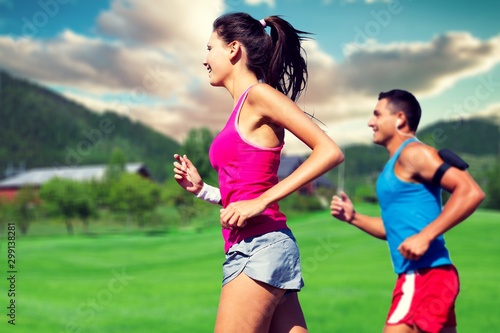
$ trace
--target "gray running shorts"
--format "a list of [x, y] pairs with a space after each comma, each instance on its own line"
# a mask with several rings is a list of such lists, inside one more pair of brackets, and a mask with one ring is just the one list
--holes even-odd
[[299, 251], [295, 238], [290, 230], [284, 229], [249, 238], [233, 245], [226, 254], [226, 260], [223, 265], [223, 278], [222, 285], [226, 284], [243, 272], [252, 279], [268, 284], [277, 288], [284, 289], [291, 291], [298, 291], [305, 285], [302, 278]]

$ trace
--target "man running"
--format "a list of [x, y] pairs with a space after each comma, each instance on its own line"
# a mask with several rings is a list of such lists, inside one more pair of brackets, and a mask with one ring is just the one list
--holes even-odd
[[[421, 108], [416, 98], [409, 92], [402, 90], [392, 90], [380, 94], [373, 115], [368, 124], [373, 129], [373, 142], [387, 148], [390, 158], [377, 180], [376, 191], [381, 210], [381, 217], [371, 217], [356, 212], [350, 199], [345, 193], [333, 197], [331, 203], [331, 215], [339, 220], [344, 221], [379, 239], [387, 240], [394, 269], [398, 276], [391, 305], [383, 333], [457, 333], [454, 305], [459, 292], [459, 279], [457, 271], [450, 259], [443, 235], [447, 231], [464, 220], [474, 212], [484, 198], [483, 191], [465, 169], [468, 165], [450, 151], [439, 151], [417, 140], [415, 136], [421, 114]], [[452, 194], [443, 208], [441, 202], [441, 188]]]

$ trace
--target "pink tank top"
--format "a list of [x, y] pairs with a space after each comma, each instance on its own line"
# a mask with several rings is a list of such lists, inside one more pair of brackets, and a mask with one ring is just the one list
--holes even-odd
[[[222, 131], [215, 137], [209, 151], [210, 162], [218, 174], [219, 186], [221, 193], [223, 207], [227, 207], [229, 203], [256, 198], [273, 186], [278, 182], [277, 173], [280, 161], [280, 156], [283, 145], [273, 148], [260, 147], [245, 140], [238, 131], [238, 121], [241, 108], [251, 87], [249, 87], [242, 95], [235, 106], [229, 119]], [[286, 217], [279, 209], [279, 205], [275, 203], [266, 209], [263, 213], [248, 220], [245, 228], [229, 230], [223, 228], [222, 233], [224, 240], [224, 249], [226, 253], [231, 246], [247, 238], [282, 229], [287, 229]]]

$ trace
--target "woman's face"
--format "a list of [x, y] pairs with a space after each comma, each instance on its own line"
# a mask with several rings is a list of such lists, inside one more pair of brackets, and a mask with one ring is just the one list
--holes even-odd
[[230, 47], [220, 38], [218, 34], [214, 31], [211, 36], [207, 44], [208, 53], [204, 62], [203, 63], [206, 68], [207, 68], [210, 80], [210, 84], [213, 86], [223, 86], [224, 82], [227, 77], [229, 73], [231, 68], [230, 55]]

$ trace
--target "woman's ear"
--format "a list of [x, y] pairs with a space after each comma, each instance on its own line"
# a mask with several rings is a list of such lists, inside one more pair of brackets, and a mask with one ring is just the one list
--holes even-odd
[[228, 44], [230, 58], [231, 60], [233, 59], [240, 54], [241, 50], [241, 45], [238, 41], [234, 41]]

